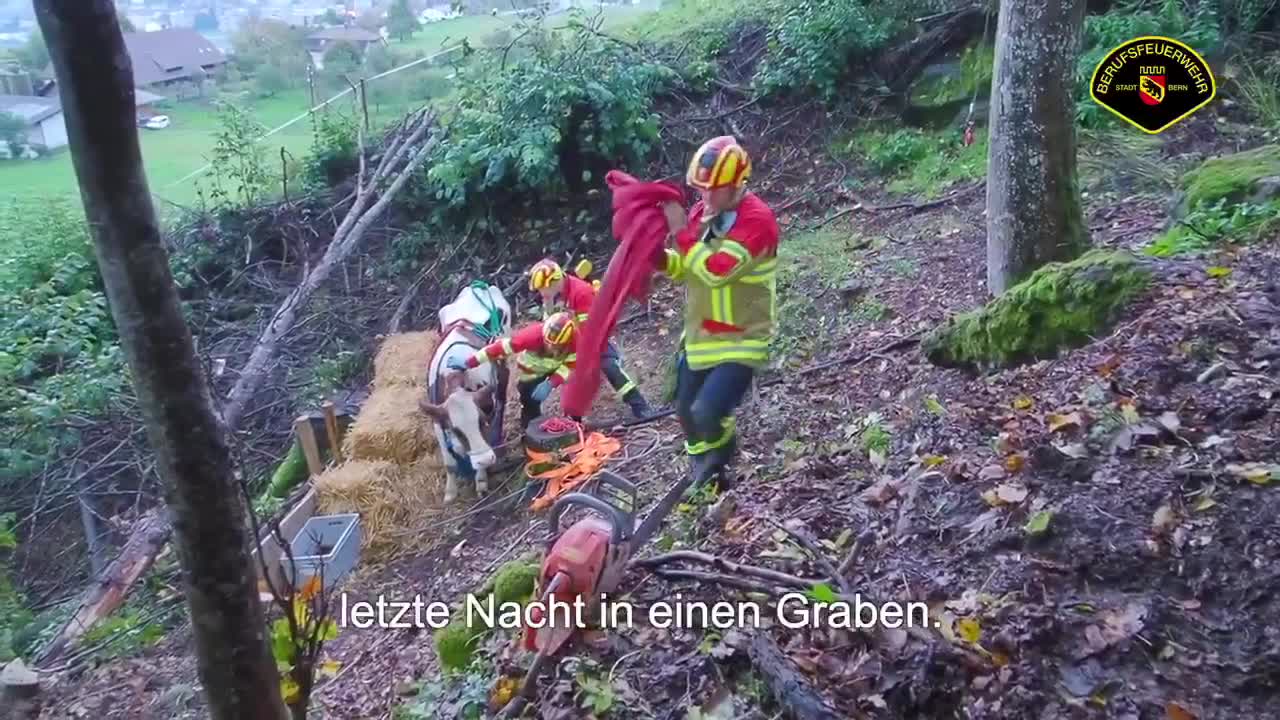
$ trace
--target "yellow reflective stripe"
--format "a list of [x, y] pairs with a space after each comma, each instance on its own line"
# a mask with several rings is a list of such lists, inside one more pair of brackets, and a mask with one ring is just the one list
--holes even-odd
[[722, 296], [722, 302], [724, 317], [723, 322], [730, 325], [735, 325], [733, 297], [731, 285], [727, 285], [717, 290]]
[[567, 379], [570, 374], [570, 370], [566, 365], [562, 365], [553, 373], [562, 378]]
[[750, 261], [752, 257], [750, 252], [741, 244], [736, 241], [729, 238], [724, 238], [719, 246], [716, 250], [719, 252], [724, 252], [732, 256], [740, 262], [746, 262]]
[[696, 353], [705, 352], [742, 347], [749, 348], [767, 348], [769, 344], [769, 340], [755, 339], [742, 339], [738, 340], [733, 340], [715, 341], [715, 340], [691, 342], [686, 345], [686, 349], [690, 352]]
[[482, 365], [491, 362], [487, 352], [482, 349], [473, 356], [475, 360], [478, 365]]
[[724, 446], [733, 438], [736, 430], [736, 419], [731, 416], [721, 420], [722, 432], [719, 438], [711, 441], [704, 441], [691, 444], [686, 441], [684, 446], [688, 455], [701, 455]]
[[626, 383], [615, 391], [616, 394], [621, 397], [636, 389], [637, 385], [634, 381], [629, 379]]
[[665, 256], [666, 260], [664, 273], [674, 280], [679, 280], [683, 275], [683, 268], [682, 259], [679, 253], [670, 249], [665, 249]]
[[505, 355], [509, 355], [513, 353], [514, 349], [511, 339], [505, 337], [501, 342], [501, 346], [503, 351]]
[[580, 324], [586, 322], [588, 316], [587, 313], [581, 313], [576, 316], [576, 321]]

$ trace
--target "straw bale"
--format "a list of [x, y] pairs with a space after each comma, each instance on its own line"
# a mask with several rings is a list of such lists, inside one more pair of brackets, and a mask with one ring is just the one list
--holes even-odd
[[444, 478], [439, 461], [426, 457], [409, 466], [401, 466], [390, 462], [353, 460], [331, 468], [315, 478], [318, 512], [325, 514], [359, 512], [363, 539], [361, 556], [372, 562], [386, 561], [417, 548], [428, 535], [418, 532], [425, 520], [441, 512]]
[[425, 455], [437, 452], [438, 446], [434, 433], [432, 421], [419, 409], [418, 403], [424, 389], [395, 386], [375, 390], [360, 409], [343, 442], [344, 456], [356, 460], [384, 460], [407, 466]]
[[406, 386], [425, 387], [431, 359], [440, 341], [439, 333], [432, 331], [422, 331], [391, 335], [384, 340], [374, 359], [374, 376], [373, 385], [376, 390], [396, 386]]

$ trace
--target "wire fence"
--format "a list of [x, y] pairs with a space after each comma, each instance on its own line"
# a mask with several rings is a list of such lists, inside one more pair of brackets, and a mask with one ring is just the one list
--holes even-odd
[[[262, 134], [253, 142], [261, 143], [309, 119], [316, 113], [330, 108], [349, 95], [353, 101], [358, 100], [354, 89], [363, 86], [367, 104], [370, 96], [384, 100], [374, 102], [374, 113], [380, 117], [401, 115], [422, 105], [433, 97], [447, 96], [452, 90], [453, 74], [446, 68], [440, 67], [441, 61], [459, 53], [465, 44], [460, 42], [446, 48], [365, 78], [352, 79], [351, 85]], [[388, 80], [415, 68], [431, 73], [419, 77], [432, 87], [430, 91], [418, 92], [406, 87], [396, 87]], [[163, 186], [163, 190], [172, 190], [194, 180], [211, 169], [213, 164], [207, 162], [199, 168]], [[310, 82], [319, 82], [313, 75]]]

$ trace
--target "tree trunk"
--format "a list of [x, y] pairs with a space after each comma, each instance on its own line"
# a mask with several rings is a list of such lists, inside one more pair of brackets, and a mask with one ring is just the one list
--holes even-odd
[[1086, 0], [1007, 0], [1000, 4], [990, 109], [990, 146], [987, 189], [988, 241], [987, 247], [988, 289], [997, 296], [1046, 262], [1072, 259], [1088, 247], [1088, 240], [1076, 178], [1076, 146], [1074, 122], [1074, 72]]
[[226, 437], [214, 411], [208, 387], [183, 318], [144, 172], [135, 122], [133, 75], [112, 0], [36, 0], [34, 4], [57, 78], [73, 162], [103, 282], [143, 414], [172, 521], [193, 628], [199, 677], [208, 699], [209, 717], [218, 720], [280, 720], [287, 716], [266, 639], [264, 619], [249, 558], [249, 536]]

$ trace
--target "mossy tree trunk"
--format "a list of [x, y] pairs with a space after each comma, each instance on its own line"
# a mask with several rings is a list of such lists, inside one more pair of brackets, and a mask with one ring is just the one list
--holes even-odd
[[987, 251], [988, 289], [997, 296], [1046, 262], [1072, 260], [1087, 248], [1088, 240], [1076, 178], [1076, 142], [1074, 124], [1074, 73], [1086, 4], [1085, 0], [1006, 0], [1000, 4], [990, 107], [990, 143], [987, 194], [988, 236]]
[[265, 634], [265, 625], [249, 555], [249, 535], [225, 431], [218, 421], [189, 330], [184, 321], [143, 168], [135, 120], [133, 74], [112, 0], [35, 0], [35, 10], [56, 73], [74, 167], [103, 282], [161, 477], [183, 572], [184, 589], [192, 623], [198, 671], [212, 720], [281, 720], [287, 716]]

